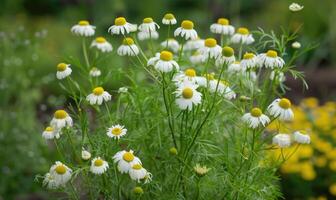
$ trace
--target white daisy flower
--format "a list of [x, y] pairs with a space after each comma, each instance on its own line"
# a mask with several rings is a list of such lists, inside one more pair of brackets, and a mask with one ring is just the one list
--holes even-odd
[[156, 32], [156, 28], [158, 29], [161, 27], [155, 22], [154, 22], [152, 18], [148, 17], [143, 19], [143, 23], [138, 26], [139, 31], [142, 32]]
[[213, 24], [210, 26], [210, 31], [213, 33], [225, 35], [230, 35], [234, 34], [235, 30], [235, 28], [231, 25], [229, 24], [229, 20], [225, 18], [220, 18], [216, 21], [218, 22]]
[[107, 133], [108, 137], [118, 139], [123, 136], [126, 135], [127, 131], [126, 127], [125, 129], [124, 126], [118, 124], [116, 125], [115, 125], [110, 128], [108, 128]]
[[162, 42], [161, 43], [160, 45], [164, 48], [169, 49], [167, 50], [171, 50], [175, 53], [177, 53], [179, 50], [180, 46], [178, 42], [179, 41], [174, 40], [176, 39], [170, 38]]
[[296, 41], [297, 42], [293, 42], [292, 44], [292, 48], [297, 49], [301, 48], [301, 44], [300, 43]]
[[261, 125], [264, 127], [270, 122], [270, 120], [267, 116], [263, 114], [260, 108], [253, 108], [250, 113], [248, 113], [244, 114], [242, 118], [244, 122], [248, 124], [250, 128], [254, 129]]
[[136, 163], [138, 164], [133, 164], [129, 171], [129, 174], [132, 180], [134, 180], [138, 182], [140, 182], [140, 180], [145, 178], [147, 174], [148, 173], [146, 169], [141, 166], [143, 165]]
[[216, 66], [220, 67], [224, 65], [225, 63], [225, 65], [229, 65], [235, 62], [235, 59], [234, 52], [233, 48], [229, 47], [230, 46], [226, 46], [222, 48], [221, 53], [216, 59]]
[[192, 28], [194, 28], [194, 25], [192, 21], [188, 20], [183, 20], [181, 24], [181, 27], [177, 28], [174, 32], [174, 35], [175, 37], [180, 36], [184, 38], [186, 39], [184, 40], [189, 40], [189, 39], [193, 40], [197, 39], [198, 36], [196, 31]]
[[57, 79], [61, 79], [60, 80], [65, 78], [71, 74], [72, 73], [72, 69], [70, 68], [70, 64], [63, 63], [59, 63], [57, 66], [57, 71], [56, 75]]
[[107, 92], [101, 87], [97, 87], [92, 90], [92, 93], [87, 96], [86, 99], [92, 105], [96, 105], [94, 104], [101, 105], [104, 101], [106, 102], [111, 100], [111, 95]]
[[99, 77], [101, 74], [101, 72], [98, 68], [94, 67], [90, 70], [89, 74], [90, 76], [95, 77]]
[[274, 77], [276, 77], [276, 80], [280, 82], [284, 82], [286, 79], [286, 78], [283, 72], [280, 72], [272, 71], [270, 75], [270, 80], [274, 80]]
[[210, 83], [211, 82], [215, 80], [214, 78], [214, 74], [212, 73], [210, 74], [205, 74], [202, 76], [198, 76], [194, 79], [196, 79], [196, 83], [200, 86], [203, 87], [207, 87], [208, 85], [208, 83], [209, 81], [209, 88], [211, 84]]
[[290, 11], [295, 12], [301, 11], [304, 7], [305, 6], [302, 6], [296, 3], [292, 3], [291, 5], [290, 3], [289, 9]]
[[304, 134], [299, 131], [295, 131], [293, 134], [294, 140], [295, 141], [298, 143], [303, 144], [309, 144], [311, 139], [310, 140], [310, 136], [306, 134]]
[[255, 41], [252, 35], [253, 34], [250, 34], [248, 29], [243, 27], [241, 27], [241, 29], [240, 27], [234, 35], [233, 35], [231, 39], [232, 43], [241, 44], [246, 44], [248, 45], [254, 42]]
[[[228, 83], [226, 81], [222, 80], [218, 82], [218, 80], [210, 80], [209, 83], [209, 90], [211, 93], [215, 93], [217, 87], [217, 94], [218, 94], [229, 100], [236, 98], [236, 93], [230, 88]], [[218, 83], [218, 87], [217, 85]]]
[[169, 13], [165, 14], [162, 20], [162, 24], [169, 25], [173, 25], [177, 23], [177, 21], [175, 17], [172, 13]]
[[277, 145], [281, 148], [289, 147], [291, 144], [291, 140], [289, 135], [288, 134], [284, 134], [278, 133], [280, 134], [275, 135], [272, 140], [272, 143]]
[[80, 20], [82, 21], [79, 21], [77, 25], [75, 25], [71, 28], [71, 32], [75, 34], [75, 35], [89, 37], [89, 36], [93, 36], [95, 33], [95, 26], [90, 25], [88, 21], [84, 20]]
[[127, 93], [128, 92], [128, 88], [126, 87], [121, 87], [118, 89], [118, 93]]
[[46, 173], [44, 177], [43, 184], [43, 186], [47, 187], [49, 189], [56, 189], [60, 186], [56, 183], [54, 176], [52, 174], [48, 173]]
[[243, 57], [243, 58], [240, 63], [242, 67], [242, 68], [247, 69], [254, 68], [259, 66], [259, 62], [258, 58], [255, 54], [251, 53], [245, 53]]
[[73, 125], [73, 121], [72, 119], [65, 110], [57, 110], [54, 114], [54, 116], [50, 123], [51, 127], [53, 127], [57, 131], [63, 128], [64, 127], [71, 127]]
[[46, 127], [42, 134], [42, 136], [43, 138], [48, 140], [49, 139], [59, 138], [60, 136], [59, 132], [54, 129], [53, 127], [49, 126], [47, 127]]
[[59, 161], [56, 161], [54, 165], [52, 165], [50, 169], [49, 174], [55, 182], [55, 186], [58, 187], [63, 186], [71, 179], [72, 171], [71, 169]]
[[90, 171], [95, 174], [100, 175], [107, 171], [107, 170], [109, 167], [108, 162], [107, 162], [99, 157], [95, 158], [91, 161]]
[[82, 147], [81, 158], [84, 160], [89, 160], [91, 157], [91, 153], [83, 148]]
[[175, 75], [174, 76], [172, 80], [178, 86], [184, 82], [187, 81], [196, 84], [198, 84], [199, 77], [197, 76], [196, 75], [196, 71], [194, 69], [190, 68], [183, 71], [181, 71]]
[[99, 50], [104, 53], [107, 52], [111, 52], [113, 49], [111, 44], [103, 37], [98, 37], [91, 43], [91, 47], [95, 47]]
[[186, 110], [187, 108], [190, 112], [191, 109], [192, 111], [193, 105], [196, 106], [201, 103], [202, 98], [202, 94], [196, 90], [198, 87], [199, 86], [192, 83], [193, 82], [186, 81], [182, 83], [181, 83], [175, 92], [177, 98], [175, 101], [178, 106], [181, 110]]
[[124, 17], [119, 17], [115, 19], [114, 23], [115, 24], [110, 27], [109, 26], [108, 32], [113, 35], [113, 34], [117, 34], [117, 35], [121, 34], [124, 35], [129, 33], [132, 32], [136, 31], [137, 27], [136, 25], [128, 23]]
[[155, 40], [159, 38], [159, 33], [156, 31], [152, 31], [148, 32], [140, 31], [137, 36], [138, 36], [139, 40], [143, 41], [144, 40], [153, 39]]
[[190, 62], [193, 64], [199, 64], [203, 62], [203, 56], [199, 51], [195, 51], [189, 58]]
[[204, 46], [204, 40], [197, 37], [196, 39], [190, 40], [187, 41], [184, 46], [184, 50], [187, 51], [197, 50], [202, 47]]
[[122, 173], [128, 173], [131, 168], [134, 164], [141, 164], [141, 162], [139, 158], [135, 156], [134, 155], [132, 150], [128, 151], [123, 150], [118, 152], [113, 156], [114, 162], [118, 164], [117, 169]]
[[285, 64], [284, 60], [280, 57], [278, 57], [277, 52], [272, 50], [268, 50], [267, 53], [263, 53], [258, 55], [258, 59], [259, 59], [260, 66], [265, 66], [266, 68], [270, 68], [272, 69], [276, 67], [278, 68], [282, 68], [284, 65]]
[[245, 72], [245, 68], [242, 67], [239, 61], [236, 61], [232, 63], [228, 66], [228, 72], [231, 73], [236, 73]]
[[293, 119], [294, 118], [294, 114], [292, 110], [291, 109], [291, 102], [287, 98], [283, 98], [281, 99], [277, 99], [272, 102], [268, 107], [268, 113], [272, 116], [276, 118], [278, 117], [280, 120], [289, 121]]
[[128, 37], [124, 39], [122, 45], [118, 48], [117, 53], [120, 56], [126, 56], [124, 55], [131, 56], [135, 56], [139, 54], [139, 49], [135, 44], [133, 39], [129, 37]]
[[171, 72], [174, 68], [177, 70], [179, 70], [179, 66], [176, 61], [173, 60], [173, 54], [169, 51], [161, 51], [161, 53], [158, 53], [153, 57], [148, 60], [147, 65], [148, 66], [152, 65], [157, 70], [164, 73]]
[[200, 55], [201, 53], [203, 57], [203, 61], [205, 61], [209, 58], [216, 58], [221, 54], [222, 50], [222, 49], [218, 44], [217, 46], [217, 41], [213, 38], [208, 38], [204, 41], [204, 46], [199, 49]]

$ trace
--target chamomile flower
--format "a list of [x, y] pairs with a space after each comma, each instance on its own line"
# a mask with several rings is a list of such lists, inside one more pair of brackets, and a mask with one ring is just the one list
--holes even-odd
[[207, 166], [201, 166], [198, 162], [194, 167], [193, 169], [197, 176], [202, 177], [206, 175], [210, 170], [210, 168], [205, 167]]
[[99, 50], [104, 53], [107, 52], [111, 52], [113, 49], [111, 44], [103, 37], [98, 37], [91, 43], [91, 47], [95, 47]]
[[82, 147], [81, 158], [84, 160], [89, 160], [91, 157], [91, 153], [83, 148]]
[[292, 43], [292, 48], [297, 49], [301, 48], [301, 44], [298, 42], [296, 41]]
[[182, 83], [186, 81], [196, 84], [198, 84], [200, 77], [198, 77], [195, 70], [191, 68], [189, 68], [184, 71], [181, 71], [175, 75], [174, 76], [172, 80], [178, 86]]
[[170, 38], [162, 42], [161, 43], [160, 45], [164, 48], [165, 48], [174, 52], [175, 53], [177, 53], [179, 50], [180, 46], [178, 42], [179, 41], [174, 40], [176, 39]]
[[128, 151], [123, 150], [118, 152], [113, 156], [114, 162], [118, 164], [117, 169], [122, 173], [128, 173], [131, 168], [134, 164], [141, 164], [141, 162], [139, 158], [135, 156], [134, 155], [132, 150]]
[[185, 39], [185, 40], [189, 40], [189, 39], [193, 40], [197, 39], [198, 36], [196, 31], [192, 28], [194, 28], [194, 23], [192, 21], [188, 20], [183, 20], [181, 24], [181, 27], [177, 28], [174, 32], [174, 36], [176, 37], [179, 36]]
[[196, 90], [198, 87], [198, 85], [188, 81], [184, 81], [186, 82], [181, 83], [175, 92], [176, 96], [177, 99], [175, 101], [178, 107], [182, 110], [184, 110], [188, 109], [189, 111], [192, 110], [193, 106], [196, 106], [201, 103], [202, 98], [202, 94]]
[[218, 22], [213, 24], [210, 26], [210, 31], [213, 33], [225, 35], [230, 35], [234, 34], [235, 30], [235, 28], [231, 25], [229, 24], [229, 20], [225, 18], [220, 18], [216, 21]]
[[72, 73], [72, 69], [70, 68], [70, 64], [63, 63], [59, 63], [57, 66], [57, 71], [56, 75], [57, 79], [61, 79], [60, 80], [65, 78], [71, 74]]
[[47, 127], [46, 127], [42, 134], [42, 136], [43, 138], [48, 140], [49, 139], [59, 138], [60, 136], [58, 132], [59, 131], [56, 131], [53, 127], [49, 126]]
[[133, 39], [129, 37], [125, 38], [124, 38], [121, 46], [118, 48], [117, 53], [120, 56], [126, 56], [124, 55], [131, 56], [135, 56], [139, 54], [139, 49], [135, 44]]
[[292, 3], [291, 5], [290, 3], [289, 10], [293, 12], [297, 12], [303, 9], [305, 7], [303, 6], [302, 6], [296, 3]]
[[148, 60], [147, 65], [148, 66], [152, 65], [157, 70], [164, 73], [171, 72], [174, 68], [177, 70], [179, 70], [179, 66], [176, 61], [173, 60], [173, 54], [169, 51], [161, 51], [161, 53], [158, 53], [153, 57]]
[[267, 116], [263, 114], [260, 108], [254, 108], [248, 113], [244, 114], [242, 118], [244, 122], [248, 124], [250, 128], [252, 128], [254, 129], [261, 125], [264, 127], [270, 122], [270, 120]]
[[50, 123], [51, 127], [52, 127], [56, 130], [59, 130], [63, 128], [64, 127], [71, 127], [73, 125], [73, 121], [72, 119], [69, 115], [65, 110], [57, 110], [54, 114], [54, 116]]
[[203, 55], [198, 51], [195, 51], [189, 58], [190, 62], [193, 64], [197, 64], [202, 63], [203, 59]]
[[217, 91], [218, 94], [229, 100], [236, 98], [236, 93], [230, 88], [228, 83], [227, 82], [222, 80], [220, 81], [214, 79], [209, 81], [209, 90], [211, 93], [215, 93]]
[[269, 114], [276, 118], [278, 117], [280, 120], [289, 121], [293, 119], [294, 118], [294, 114], [292, 110], [291, 109], [291, 101], [286, 98], [280, 98], [282, 99], [277, 99], [272, 102], [268, 107], [268, 109], [267, 109]]
[[243, 68], [246, 69], [254, 68], [259, 66], [259, 62], [258, 58], [255, 54], [251, 53], [245, 53], [243, 57], [243, 58], [240, 63]]
[[52, 177], [55, 182], [55, 186], [58, 187], [63, 186], [71, 179], [72, 171], [71, 169], [59, 161], [56, 161], [54, 165], [52, 165], [49, 172], [49, 176], [53, 176]]
[[255, 41], [252, 35], [253, 34], [250, 34], [248, 29], [243, 27], [239, 28], [238, 28], [237, 32], [233, 35], [231, 39], [232, 43], [241, 44], [245, 44], [247, 45], [253, 43]]
[[289, 135], [287, 134], [282, 134], [280, 133], [276, 135], [272, 138], [272, 143], [279, 146], [281, 148], [289, 147], [291, 144], [291, 140]]
[[293, 134], [294, 141], [298, 142], [296, 143], [305, 144], [309, 144], [310, 142], [310, 136], [299, 131], [295, 131]]
[[177, 23], [177, 21], [175, 17], [172, 13], [169, 13], [165, 14], [162, 20], [162, 24], [169, 25], [173, 25]]
[[44, 177], [43, 184], [43, 186], [47, 187], [49, 189], [56, 189], [60, 186], [56, 183], [54, 176], [52, 174], [48, 173], [46, 173]]
[[110, 128], [108, 128], [107, 133], [108, 137], [118, 139], [123, 136], [126, 135], [127, 131], [126, 127], [125, 129], [124, 126], [118, 124], [116, 125], [115, 125]]
[[92, 93], [87, 96], [86, 99], [92, 105], [96, 105], [94, 104], [101, 105], [104, 101], [106, 102], [111, 100], [111, 95], [107, 92], [101, 87], [97, 87], [92, 90]]
[[140, 31], [139, 33], [138, 31], [138, 36], [139, 40], [143, 41], [144, 40], [153, 39], [155, 40], [159, 38], [159, 33], [156, 31], [144, 32], [146, 31]]
[[204, 42], [204, 46], [199, 49], [199, 51], [202, 55], [203, 57], [203, 61], [207, 60], [209, 58], [216, 58], [221, 54], [222, 50], [222, 49], [218, 44], [217, 46], [217, 41], [213, 38], [207, 38]]
[[90, 76], [95, 77], [99, 77], [101, 74], [101, 72], [98, 68], [94, 67], [90, 70], [89, 74]]
[[130, 178], [135, 181], [140, 182], [140, 180], [145, 178], [147, 174], [148, 173], [146, 169], [142, 167], [142, 165], [138, 163], [132, 165], [129, 171]]
[[154, 22], [152, 18], [148, 17], [143, 19], [143, 23], [138, 26], [139, 31], [142, 32], [156, 32], [156, 29], [158, 29], [161, 27], [155, 22]]
[[229, 47], [230, 46], [226, 46], [222, 48], [221, 53], [217, 58], [216, 61], [216, 66], [220, 67], [224, 65], [225, 63], [225, 65], [229, 65], [235, 62], [235, 59], [234, 52], [233, 48]]
[[184, 50], [187, 51], [197, 50], [202, 47], [204, 46], [204, 40], [197, 37], [196, 39], [190, 40], [187, 41], [184, 46]]
[[78, 22], [79, 23], [75, 25], [71, 28], [71, 32], [75, 34], [75, 35], [89, 37], [89, 36], [93, 36], [95, 33], [95, 26], [90, 25], [90, 23], [89, 22], [85, 20], [82, 20]]
[[278, 57], [277, 52], [272, 50], [268, 50], [267, 53], [263, 53], [258, 55], [258, 59], [259, 59], [260, 66], [265, 66], [267, 68], [272, 68], [270, 69], [277, 68], [281, 68], [283, 67], [285, 63], [283, 59], [280, 57]]
[[228, 66], [228, 72], [231, 73], [238, 73], [246, 71], [244, 70], [246, 69], [242, 67], [239, 61], [236, 61], [232, 63]]
[[124, 35], [129, 33], [132, 32], [136, 31], [136, 25], [128, 23], [124, 17], [119, 17], [115, 19], [114, 23], [115, 24], [110, 27], [109, 26], [108, 32], [112, 34], [112, 35], [115, 34], [119, 35], [120, 34]]
[[100, 175], [107, 171], [107, 170], [109, 167], [108, 162], [104, 160], [99, 157], [95, 158], [91, 161], [90, 171], [95, 174]]

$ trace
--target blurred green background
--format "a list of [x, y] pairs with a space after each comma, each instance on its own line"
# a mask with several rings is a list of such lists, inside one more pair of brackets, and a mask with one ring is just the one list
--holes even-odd
[[[112, 24], [116, 16], [125, 16], [130, 22], [139, 24], [146, 17], [151, 17], [159, 23], [166, 12], [173, 12], [179, 21], [186, 18], [193, 20], [201, 37], [209, 36], [208, 26], [219, 17], [226, 17], [230, 19], [232, 24], [236, 26], [245, 26], [253, 30], [261, 27], [267, 31], [273, 30], [280, 31], [281, 26], [293, 29], [303, 24], [298, 40], [302, 45], [312, 42], [319, 42], [319, 47], [303, 56], [298, 62], [298, 67], [307, 73], [307, 81], [310, 87], [309, 91], [303, 92], [297, 82], [289, 79], [289, 83], [293, 89], [289, 94], [297, 104], [303, 96], [315, 96], [323, 102], [335, 99], [336, 78], [336, 28], [335, 24], [336, 14], [336, 0], [298, 0], [297, 3], [304, 5], [304, 9], [297, 13], [288, 12], [288, 6], [293, 2], [286, 0], [156, 0], [144, 0], [138, 1], [128, 0], [1, 0], [0, 15], [0, 115], [0, 199], [25, 199], [48, 198], [38, 182], [33, 182], [35, 175], [44, 173], [53, 159], [53, 149], [41, 137], [44, 123], [50, 119], [47, 114], [52, 112], [53, 108], [63, 105], [66, 100], [61, 91], [55, 78], [55, 66], [69, 55], [74, 55], [80, 51], [79, 39], [74, 37], [70, 32], [70, 27], [82, 19], [87, 19], [93, 24], [97, 26], [97, 35], [103, 35], [107, 37], [107, 29]], [[111, 87], [117, 88], [121, 85], [115, 84]]]

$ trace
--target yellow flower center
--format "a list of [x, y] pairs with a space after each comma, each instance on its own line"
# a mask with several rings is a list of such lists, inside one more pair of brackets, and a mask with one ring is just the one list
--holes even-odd
[[241, 27], [242, 28], [238, 28], [237, 32], [240, 34], [245, 35], [249, 34], [249, 30], [247, 28]]
[[175, 18], [173, 14], [169, 13], [168, 13], [164, 15], [164, 19], [171, 20]]
[[143, 167], [139, 164], [135, 164], [131, 167], [134, 169], [138, 170], [142, 168]]
[[54, 129], [52, 127], [48, 126], [49, 127], [46, 127], [45, 131], [50, 132], [52, 132]]
[[204, 41], [204, 45], [207, 47], [215, 47], [217, 45], [217, 41], [213, 38], [208, 38]]
[[189, 69], [185, 70], [185, 75], [189, 77], [195, 77], [196, 75], [196, 71], [193, 69]]
[[128, 37], [123, 40], [123, 45], [133, 45], [134, 44], [134, 40], [132, 38]]
[[226, 46], [222, 48], [222, 55], [226, 57], [230, 57], [234, 55], [234, 51], [233, 48], [229, 47], [230, 46]]
[[254, 58], [255, 55], [252, 53], [245, 53], [243, 57], [243, 59], [250, 59]]
[[183, 89], [182, 94], [183, 98], [188, 99], [192, 98], [193, 96], [193, 90], [191, 88], [187, 87]]
[[205, 74], [204, 76], [209, 80], [214, 80], [214, 75], [212, 74]]
[[261, 109], [257, 108], [253, 108], [250, 113], [252, 113], [250, 114], [254, 117], [259, 117], [263, 114], [262, 113]]
[[95, 88], [94, 88], [92, 92], [93, 92], [93, 94], [98, 96], [103, 94], [104, 90], [102, 87], [97, 87]]
[[123, 158], [125, 161], [130, 162], [134, 160], [134, 155], [130, 152], [126, 152], [125, 154], [124, 152]]
[[165, 61], [169, 61], [172, 60], [173, 56], [173, 54], [169, 51], [162, 51], [160, 54], [160, 59]]
[[54, 117], [57, 119], [64, 119], [68, 116], [67, 115], [66, 111], [62, 110], [58, 110], [54, 113]]
[[188, 29], [189, 30], [193, 29], [194, 25], [192, 21], [188, 20], [183, 20], [181, 24], [181, 27], [184, 29]]
[[276, 58], [277, 56], [277, 52], [273, 50], [268, 50], [266, 54], [268, 57]]
[[219, 18], [217, 21], [218, 24], [223, 25], [229, 25], [229, 20], [225, 18]]
[[285, 98], [282, 98], [279, 102], [279, 106], [284, 109], [289, 109], [291, 107], [291, 103], [289, 99]]
[[56, 173], [59, 174], [65, 174], [66, 172], [66, 167], [63, 165], [58, 165], [55, 169]]
[[234, 64], [240, 64], [240, 61], [235, 61]]
[[103, 165], [103, 160], [101, 159], [96, 159], [94, 163], [95, 166], [99, 167]]
[[112, 134], [115, 135], [120, 135], [122, 133], [122, 129], [118, 127], [116, 127], [112, 129]]
[[152, 23], [153, 21], [153, 19], [149, 17], [148, 18], [144, 18], [143, 21], [143, 23]]
[[62, 71], [66, 70], [67, 66], [67, 64], [63, 63], [59, 63], [57, 66], [57, 71]]
[[229, 86], [229, 83], [227, 81], [223, 80], [222, 80], [219, 82], [226, 86]]
[[107, 40], [103, 37], [97, 37], [96, 40], [97, 43], [105, 43], [106, 41]]
[[119, 17], [115, 19], [115, 25], [120, 26], [122, 26], [126, 24], [126, 19], [123, 17]]
[[78, 25], [82, 26], [86, 26], [89, 25], [89, 22], [85, 20], [82, 20], [78, 22]]

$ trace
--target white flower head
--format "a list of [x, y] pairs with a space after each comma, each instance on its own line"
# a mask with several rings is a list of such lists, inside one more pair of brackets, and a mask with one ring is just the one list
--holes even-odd
[[109, 127], [107, 131], [107, 136], [111, 138], [118, 139], [123, 136], [126, 135], [127, 131], [127, 129], [123, 127], [125, 126], [123, 126], [118, 124], [117, 125], [113, 125], [110, 129]]
[[81, 156], [83, 160], [89, 160], [91, 157], [91, 153], [83, 148], [82, 149]]
[[57, 70], [56, 75], [57, 79], [61, 79], [60, 80], [65, 78], [71, 74], [72, 73], [72, 69], [70, 68], [70, 64], [63, 63], [59, 63], [57, 66]]
[[189, 58], [190, 62], [193, 64], [199, 64], [203, 62], [203, 56], [199, 51], [195, 51]]
[[155, 22], [154, 22], [152, 18], [148, 17], [143, 19], [143, 23], [138, 26], [138, 28], [140, 31], [141, 32], [156, 32], [156, 29], [158, 29], [161, 27]]
[[301, 11], [304, 7], [305, 6], [302, 6], [296, 3], [292, 3], [291, 5], [290, 3], [289, 9], [290, 11], [295, 12]]
[[224, 65], [225, 63], [225, 65], [229, 65], [235, 62], [235, 59], [234, 52], [233, 48], [229, 47], [230, 46], [226, 46], [222, 48], [221, 53], [217, 58], [216, 61], [216, 66], [220, 67]]
[[291, 144], [291, 140], [289, 135], [287, 134], [282, 134], [280, 133], [276, 135], [272, 138], [272, 143], [279, 146], [281, 148], [289, 147]]
[[197, 74], [196, 76], [196, 71], [194, 69], [190, 68], [186, 69], [185, 71], [181, 71], [174, 75], [173, 79], [171, 80], [178, 86], [184, 82], [187, 81], [194, 83], [198, 82], [196, 80]]
[[179, 70], [179, 66], [176, 61], [173, 60], [173, 54], [169, 51], [161, 51], [161, 53], [158, 53], [153, 57], [148, 60], [147, 65], [148, 66], [152, 65], [157, 70], [161, 72], [166, 73], [173, 71], [174, 69]]
[[71, 127], [73, 125], [73, 121], [71, 117], [69, 115], [65, 110], [57, 110], [56, 112], [55, 110], [54, 116], [50, 123], [51, 127], [52, 127], [57, 131], [61, 130], [64, 127]]
[[55, 130], [53, 127], [49, 126], [47, 127], [46, 127], [42, 134], [42, 136], [43, 138], [48, 140], [56, 138], [59, 138], [60, 136], [60, 135], [59, 131]]
[[111, 95], [107, 92], [101, 87], [97, 87], [92, 90], [92, 93], [87, 96], [86, 99], [92, 105], [96, 105], [94, 104], [101, 105], [104, 101], [106, 102], [111, 100]]
[[245, 68], [242, 67], [239, 61], [236, 61], [232, 63], [228, 66], [228, 72], [231, 73], [238, 73], [245, 72]]
[[114, 162], [118, 164], [117, 169], [122, 173], [128, 173], [131, 168], [134, 164], [141, 164], [141, 162], [139, 158], [135, 156], [134, 155], [132, 150], [128, 151], [123, 150], [118, 152], [113, 156]]
[[137, 26], [134, 24], [132, 24], [128, 23], [124, 17], [119, 17], [115, 19], [114, 23], [115, 24], [110, 27], [109, 26], [108, 32], [113, 35], [113, 34], [117, 34], [117, 35], [121, 34], [123, 35], [127, 34], [131, 32], [135, 32], [137, 30]]
[[57, 189], [59, 186], [55, 180], [54, 176], [51, 174], [50, 173], [46, 173], [44, 177], [43, 184], [43, 186], [47, 187], [49, 189]]
[[214, 58], [214, 59], [218, 57], [221, 53], [222, 52], [222, 48], [218, 45], [216, 39], [212, 38], [206, 38], [208, 39], [204, 40], [204, 45], [199, 50], [200, 53], [203, 57], [203, 61], [206, 61], [208, 59]]
[[209, 90], [211, 93], [215, 93], [217, 91], [218, 94], [229, 100], [236, 98], [236, 93], [229, 87], [229, 83], [223, 80], [219, 81], [215, 79], [209, 81]]
[[179, 85], [177, 89], [174, 93], [176, 94], [176, 99], [175, 101], [178, 106], [181, 110], [185, 110], [188, 109], [189, 111], [192, 110], [193, 106], [196, 106], [201, 103], [202, 99], [202, 94], [196, 90], [198, 87], [199, 86], [189, 81], [185, 81]]
[[174, 40], [176, 39], [170, 38], [160, 43], [161, 47], [165, 48], [174, 52], [175, 53], [177, 53], [179, 50], [180, 46], [178, 42], [179, 41]]
[[128, 88], [126, 87], [121, 87], [118, 89], [118, 93], [127, 93], [128, 92]]
[[296, 41], [292, 43], [292, 48], [297, 49], [301, 48], [301, 44], [297, 41]]
[[188, 39], [194, 40], [198, 38], [197, 32], [194, 29], [194, 23], [192, 21], [188, 20], [183, 20], [181, 24], [181, 27], [177, 28], [174, 32], [174, 36], [176, 37], [179, 36], [185, 39], [186, 40], [190, 40]]
[[75, 25], [71, 28], [71, 32], [75, 34], [75, 35], [87, 37], [92, 36], [95, 34], [95, 26], [90, 25], [90, 23], [89, 22], [85, 20], [82, 20], [78, 22], [79, 23]]
[[278, 55], [276, 51], [272, 50], [268, 50], [267, 53], [263, 53], [258, 55], [259, 62], [260, 66], [265, 66], [267, 68], [272, 68], [270, 69], [277, 68], [282, 68], [285, 64], [284, 60], [280, 57]]
[[101, 72], [98, 68], [94, 67], [90, 70], [89, 74], [90, 76], [95, 77], [99, 77], [101, 74]]
[[173, 25], [177, 23], [177, 21], [175, 17], [172, 13], [169, 13], [165, 14], [162, 20], [162, 24], [169, 25]]
[[310, 144], [310, 142], [311, 140], [309, 135], [307, 134], [305, 134], [299, 131], [295, 131], [293, 134], [294, 141], [298, 142], [296, 143], [305, 144]]
[[255, 54], [251, 53], [245, 53], [243, 57], [243, 58], [240, 63], [242, 67], [242, 68], [247, 69], [258, 67], [260, 66], [260, 63], [258, 58]]
[[291, 109], [291, 101], [286, 98], [280, 98], [282, 99], [277, 99], [272, 102], [268, 107], [268, 113], [272, 116], [281, 120], [287, 121], [291, 121], [294, 117], [294, 114], [292, 110]]
[[62, 163], [58, 161], [56, 161], [54, 165], [52, 165], [49, 171], [49, 178], [54, 180], [55, 182], [53, 183], [57, 188], [60, 187], [64, 186], [71, 178], [72, 170], [68, 167]]
[[102, 52], [104, 53], [107, 52], [111, 52], [113, 49], [111, 44], [103, 37], [97, 37], [96, 39], [92, 41], [91, 46], [91, 47], [95, 47], [96, 48]]
[[270, 122], [270, 120], [267, 116], [263, 114], [260, 108], [253, 108], [251, 111], [251, 112], [244, 114], [242, 118], [244, 122], [248, 124], [250, 128], [254, 129], [260, 126], [260, 125], [264, 127]]
[[139, 31], [141, 32], [138, 32], [138, 36], [139, 40], [143, 41], [144, 40], [153, 39], [155, 40], [159, 38], [159, 33], [156, 31], [151, 31], [147, 32], [143, 31]]
[[124, 37], [122, 45], [118, 48], [117, 53], [120, 56], [135, 56], [139, 54], [139, 49], [134, 42], [135, 41], [131, 38], [129, 37], [125, 38]]
[[240, 44], [244, 44], [248, 45], [253, 43], [255, 41], [252, 35], [247, 28], [241, 27], [242, 28], [238, 28], [237, 32], [233, 35], [231, 39], [232, 43]]
[[145, 168], [143, 168], [141, 164], [137, 163], [132, 165], [129, 171], [129, 174], [132, 180], [134, 180], [138, 182], [146, 177], [148, 172], [147, 171]]
[[210, 31], [213, 33], [224, 35], [230, 35], [234, 34], [235, 30], [235, 28], [231, 25], [229, 24], [229, 20], [225, 18], [220, 18], [216, 21], [218, 22], [213, 24], [210, 26]]
[[108, 162], [104, 160], [99, 157], [92, 159], [90, 169], [91, 172], [95, 174], [100, 175], [107, 171], [107, 170], [109, 167]]
[[200, 48], [204, 46], [204, 40], [197, 37], [196, 39], [190, 40], [189, 40], [185, 43], [184, 48], [183, 50], [186, 51], [198, 50]]

